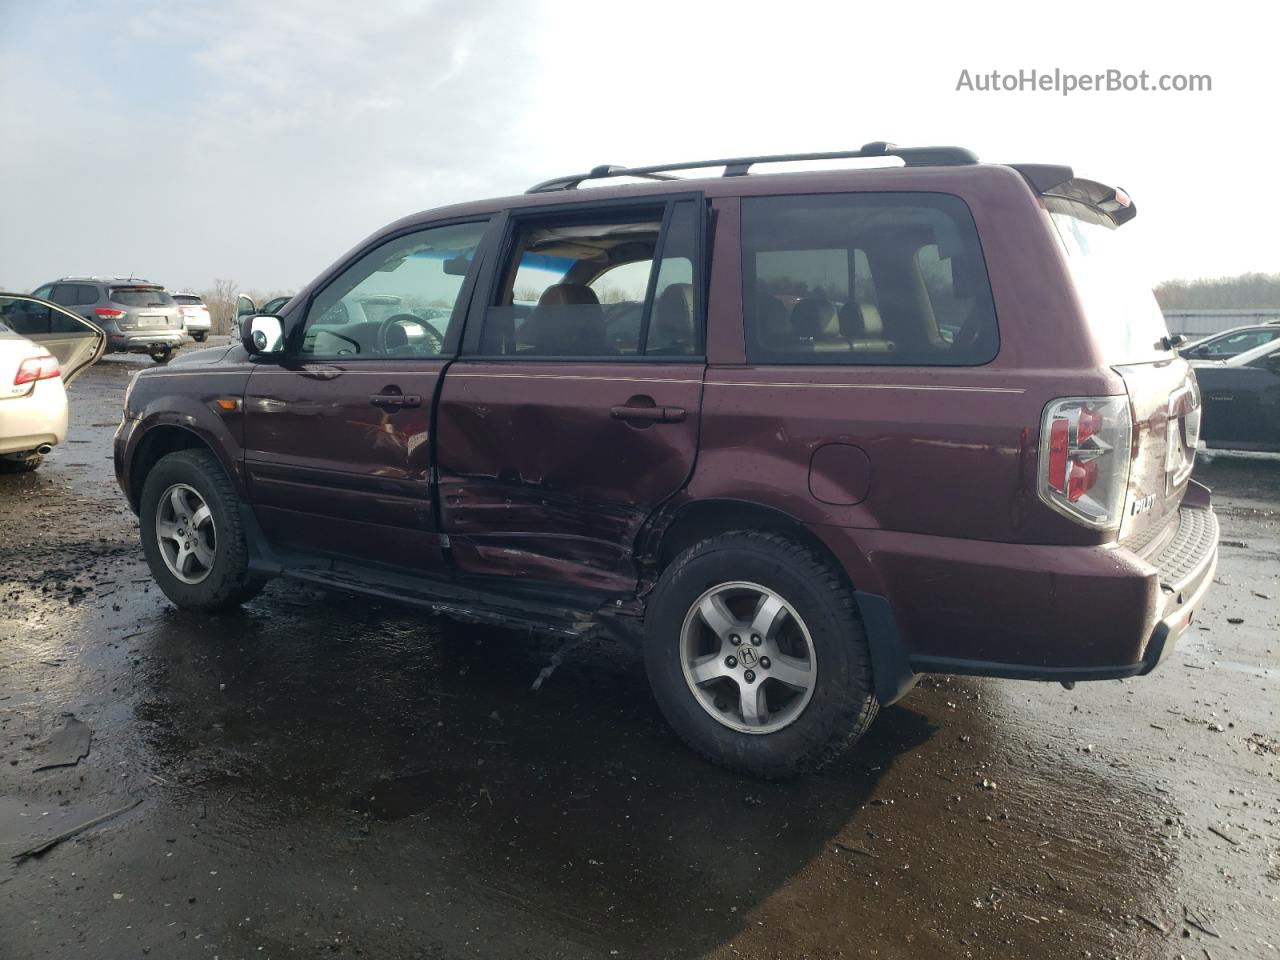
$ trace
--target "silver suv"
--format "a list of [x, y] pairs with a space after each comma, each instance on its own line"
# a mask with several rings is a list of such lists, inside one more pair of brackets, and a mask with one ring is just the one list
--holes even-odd
[[184, 321], [180, 307], [161, 285], [131, 277], [66, 277], [39, 287], [32, 293], [77, 313], [107, 333], [107, 353], [146, 353], [157, 363], [166, 363], [183, 340]]

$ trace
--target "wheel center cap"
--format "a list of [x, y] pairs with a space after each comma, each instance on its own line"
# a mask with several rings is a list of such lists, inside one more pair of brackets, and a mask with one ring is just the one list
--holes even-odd
[[759, 657], [755, 649], [749, 646], [744, 646], [739, 653], [739, 658], [742, 665], [747, 668], [752, 668], [756, 666], [759, 660]]

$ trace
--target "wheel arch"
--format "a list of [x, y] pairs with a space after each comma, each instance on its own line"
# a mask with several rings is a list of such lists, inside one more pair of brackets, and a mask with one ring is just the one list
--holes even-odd
[[784, 510], [754, 501], [725, 497], [691, 500], [678, 507], [657, 538], [651, 553], [655, 574], [659, 574], [681, 553], [701, 540], [736, 530], [759, 530], [779, 535], [808, 547], [835, 571], [850, 587], [854, 586], [844, 566], [828, 545], [802, 522]]
[[[163, 423], [150, 428], [139, 440], [130, 460], [128, 475], [128, 497], [132, 508], [137, 512], [143, 487], [148, 474], [163, 457], [182, 450], [197, 449], [209, 450], [221, 463], [223, 458], [209, 441], [199, 433], [186, 427], [173, 424]], [[229, 477], [235, 475], [228, 470]]]
[[[914, 687], [919, 677], [910, 668], [894, 615], [887, 598], [878, 592], [879, 584], [866, 568], [868, 583], [857, 584], [847, 565], [830, 545], [807, 525], [783, 509], [752, 501], [729, 498], [708, 498], [687, 502], [673, 512], [668, 523], [655, 536], [651, 568], [654, 581], [681, 552], [701, 540], [735, 530], [752, 529], [774, 533], [808, 548], [831, 569], [853, 593], [866, 630], [872, 663], [872, 675], [877, 699], [883, 707], [895, 703]], [[858, 558], [860, 553], [850, 542], [842, 552], [849, 561]]]

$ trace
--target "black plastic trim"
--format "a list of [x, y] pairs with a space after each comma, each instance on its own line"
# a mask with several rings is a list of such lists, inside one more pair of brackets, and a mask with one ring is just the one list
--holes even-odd
[[[1128, 678], [1148, 672], [1154, 664], [1150, 666], [1144, 661], [1132, 664], [1079, 667], [1061, 667], [974, 660], [958, 658], [927, 656], [914, 656], [909, 658], [910, 667], [918, 673], [935, 673], [1036, 681], [1065, 682], [1087, 681]], [[1148, 646], [1149, 654], [1155, 643], [1154, 639]]]
[[871, 657], [875, 696], [882, 706], [888, 706], [898, 701], [915, 686], [919, 678], [905, 652], [891, 606], [885, 596], [855, 590], [855, 596], [867, 635]]

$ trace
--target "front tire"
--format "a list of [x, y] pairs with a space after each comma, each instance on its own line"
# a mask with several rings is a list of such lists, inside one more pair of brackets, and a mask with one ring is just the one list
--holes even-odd
[[695, 544], [665, 570], [649, 600], [645, 628], [646, 668], [658, 706], [679, 736], [706, 759], [741, 772], [769, 779], [787, 778], [817, 769], [832, 760], [864, 734], [877, 713], [867, 641], [852, 592], [841, 576], [805, 547], [770, 533], [746, 531], [724, 534]]
[[207, 450], [182, 450], [161, 458], [146, 477], [139, 503], [142, 545], [153, 577], [166, 596], [180, 608], [201, 612], [217, 612], [233, 608], [256, 596], [265, 583], [249, 574], [249, 552], [234, 488], [215, 456]]

